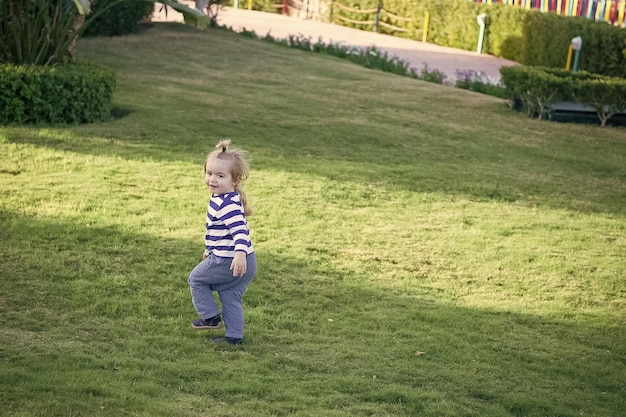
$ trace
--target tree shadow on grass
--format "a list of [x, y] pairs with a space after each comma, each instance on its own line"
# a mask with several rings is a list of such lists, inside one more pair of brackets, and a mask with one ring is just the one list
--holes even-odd
[[212, 345], [203, 333], [192, 331], [188, 322], [194, 317], [185, 277], [197, 261], [198, 244], [189, 239], [175, 239], [112, 228], [80, 225], [70, 219], [30, 217], [0, 210], [1, 240], [0, 323], [2, 409], [63, 414], [69, 409], [82, 414], [119, 412], [122, 408], [157, 416], [181, 413], [177, 400], [194, 398], [231, 404], [229, 411], [259, 415], [293, 414], [348, 415], [470, 415], [533, 416], [618, 415], [623, 409], [626, 396], [623, 379], [626, 338], [623, 327], [508, 312], [465, 307], [442, 302], [435, 290], [419, 284], [401, 290], [339, 268], [327, 255], [311, 253], [309, 258], [292, 257], [258, 246], [259, 274], [244, 297], [247, 319], [246, 343], [240, 348]]

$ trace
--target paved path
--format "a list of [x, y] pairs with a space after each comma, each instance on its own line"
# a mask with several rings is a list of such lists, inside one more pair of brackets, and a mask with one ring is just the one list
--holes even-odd
[[[470, 70], [482, 72], [495, 81], [500, 79], [499, 68], [503, 66], [519, 65], [512, 61], [487, 55], [400, 38], [341, 26], [277, 14], [225, 7], [218, 13], [218, 23], [239, 32], [244, 29], [255, 32], [259, 37], [269, 34], [276, 39], [287, 39], [289, 35], [310, 37], [313, 42], [320, 40], [325, 44], [336, 43], [348, 46], [366, 47], [374, 46], [379, 50], [407, 62], [419, 72], [427, 65], [430, 70], [436, 69], [442, 71], [450, 82], [457, 79], [456, 70]], [[156, 5], [153, 21], [182, 21], [182, 15], [169, 8], [167, 19], [163, 12], [159, 12], [160, 5]], [[194, 2], [184, 1], [193, 8]]]

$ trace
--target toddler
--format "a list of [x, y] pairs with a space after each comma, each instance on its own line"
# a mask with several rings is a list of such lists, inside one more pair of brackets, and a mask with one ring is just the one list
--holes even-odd
[[[242, 298], [249, 284], [256, 275], [256, 260], [249, 234], [246, 216], [252, 214], [241, 184], [249, 177], [249, 166], [241, 150], [229, 149], [230, 140], [222, 140], [216, 146], [216, 150], [208, 155], [204, 165], [205, 182], [212, 194], [207, 207], [205, 249], [202, 262], [197, 265], [190, 274], [188, 279], [193, 304], [200, 318], [191, 322], [194, 329], [219, 329], [226, 326], [225, 337], [213, 337], [211, 341], [236, 345], [243, 343], [244, 318]], [[222, 316], [213, 296], [213, 291], [217, 292], [222, 306]]]

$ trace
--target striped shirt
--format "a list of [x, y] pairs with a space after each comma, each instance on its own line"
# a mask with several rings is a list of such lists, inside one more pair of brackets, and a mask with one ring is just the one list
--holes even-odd
[[207, 210], [205, 244], [207, 254], [213, 253], [215, 256], [233, 258], [236, 251], [242, 251], [248, 254], [252, 253], [253, 249], [249, 234], [249, 230], [239, 194], [236, 191], [219, 195], [213, 194], [208, 204]]

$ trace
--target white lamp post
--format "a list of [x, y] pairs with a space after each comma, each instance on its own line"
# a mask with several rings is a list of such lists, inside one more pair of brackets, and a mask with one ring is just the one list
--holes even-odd
[[574, 61], [573, 65], [572, 72], [577, 72], [578, 68], [580, 51], [582, 47], [582, 39], [579, 35], [571, 40], [571, 46], [574, 51]]
[[482, 13], [476, 17], [478, 23], [480, 27], [479, 38], [477, 48], [477, 53], [481, 55], [484, 40], [484, 36], [486, 24], [486, 20], [487, 16], [485, 13]]

